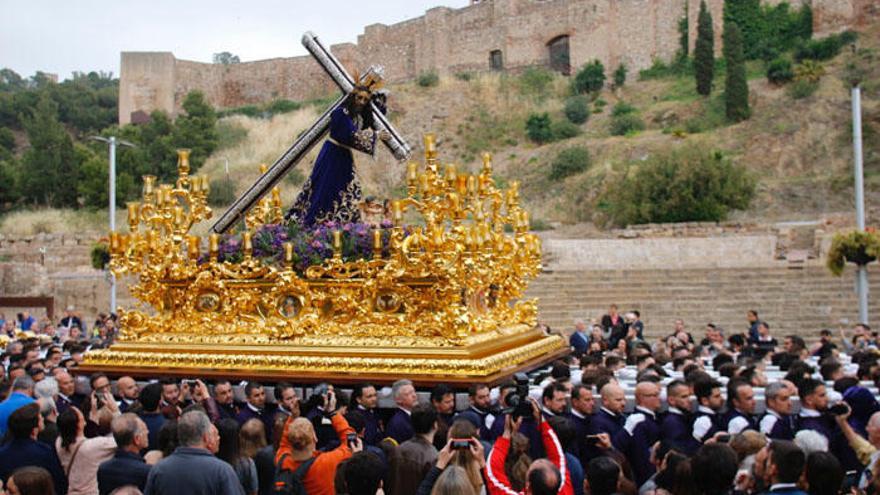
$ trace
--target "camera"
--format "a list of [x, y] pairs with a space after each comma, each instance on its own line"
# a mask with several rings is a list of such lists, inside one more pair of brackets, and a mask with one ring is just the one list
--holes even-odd
[[451, 448], [455, 450], [465, 450], [469, 448], [470, 444], [470, 439], [453, 439], [451, 444]]
[[845, 402], [840, 402], [827, 409], [830, 413], [836, 416], [841, 416], [845, 415], [849, 412], [850, 408], [848, 406]]
[[508, 407], [502, 409], [502, 414], [510, 415], [512, 420], [515, 421], [519, 418], [524, 417], [530, 417], [532, 414], [532, 406], [529, 400], [529, 378], [525, 373], [519, 372], [514, 374], [514, 380], [516, 385], [516, 389], [506, 396], [506, 403]]
[[351, 447], [355, 446], [357, 442], [358, 437], [356, 433], [348, 433], [347, 436], [347, 444]]
[[716, 441], [719, 443], [729, 443], [731, 436], [728, 434], [722, 434], [717, 436]]

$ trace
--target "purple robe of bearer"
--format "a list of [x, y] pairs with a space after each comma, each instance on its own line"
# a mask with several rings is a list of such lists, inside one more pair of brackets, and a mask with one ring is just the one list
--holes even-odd
[[[331, 115], [329, 136], [322, 147], [309, 178], [286, 216], [298, 222], [307, 228], [327, 222], [347, 223], [360, 221], [361, 189], [354, 170], [354, 150], [373, 155], [377, 135], [371, 128], [371, 119], [370, 106], [371, 94], [368, 88], [356, 86], [345, 103], [334, 110]], [[384, 114], [384, 106], [377, 100], [377, 105]]]

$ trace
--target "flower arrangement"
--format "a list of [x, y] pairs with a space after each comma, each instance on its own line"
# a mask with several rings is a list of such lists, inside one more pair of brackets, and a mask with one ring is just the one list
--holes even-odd
[[[285, 224], [267, 224], [260, 227], [252, 236], [252, 257], [268, 265], [284, 266], [284, 243], [290, 242], [293, 246], [293, 267], [297, 273], [302, 274], [310, 266], [319, 265], [333, 257], [333, 231], [339, 231], [342, 235], [342, 259], [346, 262], [373, 258], [373, 231], [377, 229], [374, 225], [366, 223], [344, 223], [328, 222], [309, 228], [305, 228], [295, 220]], [[245, 258], [242, 247], [243, 242], [240, 235], [226, 235], [221, 238], [218, 253], [218, 261], [222, 262], [239, 263]], [[383, 257], [388, 257], [392, 223], [388, 220], [380, 225]], [[208, 260], [207, 254], [200, 257], [200, 263]]]
[[841, 275], [847, 262], [851, 262], [861, 266], [876, 260], [880, 254], [880, 237], [872, 227], [864, 231], [856, 230], [846, 233], [839, 233], [834, 236], [831, 246], [827, 255], [827, 267], [835, 275]]

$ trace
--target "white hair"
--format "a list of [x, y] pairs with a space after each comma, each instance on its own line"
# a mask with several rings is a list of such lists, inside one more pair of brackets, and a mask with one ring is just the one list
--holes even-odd
[[413, 385], [412, 381], [406, 379], [402, 379], [393, 383], [392, 388], [392, 398], [396, 400], [398, 397], [403, 387], [409, 385]]
[[57, 380], [53, 377], [48, 377], [38, 382], [34, 386], [34, 394], [37, 399], [43, 398], [52, 399], [59, 393]]
[[40, 414], [45, 418], [49, 416], [54, 412], [57, 412], [56, 404], [53, 398], [49, 397], [40, 397], [37, 401], [40, 408]]
[[814, 452], [827, 452], [829, 443], [827, 438], [822, 434], [814, 430], [801, 430], [795, 435], [794, 442], [797, 446], [801, 448], [807, 456]]

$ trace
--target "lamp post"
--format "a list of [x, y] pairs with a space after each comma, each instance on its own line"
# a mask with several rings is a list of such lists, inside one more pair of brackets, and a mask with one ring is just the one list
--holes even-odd
[[[116, 182], [116, 149], [117, 145], [132, 147], [137, 147], [133, 144], [124, 140], [120, 140], [113, 136], [107, 138], [100, 136], [90, 136], [90, 139], [102, 142], [109, 144], [109, 206], [108, 211], [110, 232], [115, 232]], [[109, 274], [111, 287], [110, 290], [110, 313], [116, 312], [116, 282], [115, 277], [111, 271]]]
[[[865, 222], [864, 191], [862, 141], [861, 96], [860, 85], [864, 78], [869, 61], [865, 59], [865, 53], [853, 43], [851, 57], [845, 67], [843, 79], [851, 90], [853, 142], [854, 168], [854, 186], [857, 227], [859, 231], [864, 231], [866, 227]], [[868, 324], [868, 281], [866, 264], [859, 264], [857, 270], [856, 287], [859, 306], [859, 322]]]

